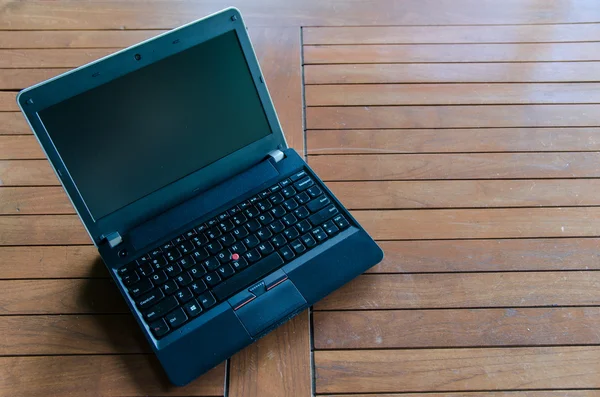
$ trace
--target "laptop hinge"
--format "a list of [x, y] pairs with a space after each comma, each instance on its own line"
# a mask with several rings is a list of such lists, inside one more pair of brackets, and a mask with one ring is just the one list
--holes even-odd
[[268, 155], [274, 159], [276, 163], [282, 160], [285, 156], [284, 152], [278, 149], [276, 150], [274, 150], [268, 153]]
[[118, 233], [120, 232], [114, 232], [102, 237], [104, 238], [102, 239], [107, 241], [111, 248], [113, 248], [118, 245], [123, 241], [122, 236]]

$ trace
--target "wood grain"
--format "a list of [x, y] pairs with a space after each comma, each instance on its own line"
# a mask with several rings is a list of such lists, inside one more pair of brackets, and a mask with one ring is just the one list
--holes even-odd
[[55, 174], [47, 160], [0, 160], [0, 186], [60, 186], [59, 182]]
[[600, 103], [600, 83], [564, 83], [542, 84], [487, 84], [394, 84], [310, 85], [305, 88], [307, 106], [376, 106], [399, 105], [471, 105], [508, 104], [545, 104]]
[[600, 176], [600, 152], [590, 152], [588, 153], [491, 153], [469, 154], [427, 154], [371, 155], [344, 155], [310, 156], [309, 163], [324, 181], [342, 181], [428, 179], [493, 179], [516, 178], [561, 178], [594, 177]]
[[399, 153], [506, 152], [514, 151], [525, 152], [568, 151], [596, 151], [600, 149], [600, 128], [537, 128], [484, 128], [462, 129], [424, 129], [386, 130], [307, 130], [307, 146], [309, 154], [324, 154]]
[[26, 216], [0, 216], [0, 246], [5, 245], [54, 245], [77, 244], [90, 244], [91, 240], [78, 217], [75, 215], [30, 215]]
[[19, 111], [19, 109], [16, 102], [16, 92], [0, 92], [0, 112], [13, 111]]
[[577, 207], [575, 208], [521, 208], [499, 209], [479, 209], [475, 210], [463, 209], [433, 210], [363, 211], [354, 211], [353, 214], [365, 229], [376, 239], [389, 240], [420, 239], [523, 238], [548, 237], [593, 237], [600, 236], [600, 224], [594, 220], [600, 219], [600, 207]]
[[112, 53], [116, 51], [116, 48], [106, 49], [99, 49], [91, 48], [89, 49], [0, 49], [0, 68], [68, 68], [77, 67], [96, 60]]
[[412, 128], [483, 128], [506, 127], [595, 127], [600, 126], [600, 105], [585, 104], [583, 105], [497, 105], [475, 106], [416, 106], [398, 107], [394, 106], [368, 107], [312, 107], [306, 109], [307, 129], [353, 129]]
[[47, 315], [25, 316], [0, 316], [0, 327], [3, 337], [0, 341], [0, 355], [55, 355], [78, 354], [97, 354], [150, 353], [150, 348], [133, 317], [129, 314], [122, 315]]
[[[597, 390], [546, 390], [544, 391], [517, 391], [495, 392], [465, 392], [433, 393], [428, 393], [427, 397], [597, 397]], [[353, 397], [422, 397], [422, 393], [382, 394], [379, 393], [375, 394], [353, 394]], [[346, 395], [331, 394], [327, 397], [346, 397]]]
[[38, 246], [0, 247], [0, 273], [3, 279], [31, 279], [54, 278], [108, 278], [109, 275], [95, 247], [91, 245], [87, 246]]
[[460, 274], [406, 274], [366, 275], [360, 276], [315, 305], [315, 310], [347, 310], [453, 308], [500, 308], [555, 306], [587, 306], [598, 305], [597, 290], [600, 286], [600, 274], [593, 272], [573, 272], [466, 273]]
[[600, 345], [600, 334], [596, 331], [600, 325], [600, 308], [591, 308], [500, 309], [444, 310], [355, 311], [333, 312], [315, 312], [313, 316], [314, 338], [315, 349], [365, 349], [443, 347], [518, 346], [555, 345]]
[[600, 57], [596, 54], [600, 51], [600, 42], [591, 42], [587, 43], [540, 43], [530, 44], [526, 43], [514, 44], [471, 44], [391, 45], [336, 45], [304, 46], [304, 64], [331, 64], [390, 63], [438, 63], [455, 62], [459, 63], [480, 62], [546, 62], [569, 61], [599, 61]]
[[440, 241], [382, 241], [378, 243], [385, 253], [384, 260], [368, 271], [369, 273], [462, 272], [524, 271], [575, 270], [600, 270], [599, 254], [597, 249], [600, 239], [594, 238], [565, 238], [563, 239], [515, 239]]
[[13, 135], [1, 136], [0, 134], [0, 160], [13, 159], [45, 159], [45, 156], [39, 144], [33, 135]]
[[22, 89], [53, 77], [59, 74], [66, 72], [71, 69], [65, 68], [56, 68], [52, 69], [0, 69], [0, 89], [20, 90]]
[[0, 187], [0, 215], [37, 214], [74, 214], [75, 210], [68, 199], [62, 187]]
[[111, 280], [107, 279], [51, 279], [47, 280], [0, 280], [0, 314], [111, 314], [130, 313], [124, 300]]
[[[331, 182], [327, 185], [348, 209], [400, 209], [423, 208], [474, 208], [550, 206], [554, 207], [571, 206], [591, 206], [600, 205], [600, 199], [597, 194], [600, 189], [600, 179], [557, 179], [555, 180], [476, 180], [454, 181], [376, 181], [354, 182]], [[0, 190], [0, 199], [3, 191]]]
[[444, 64], [345, 64], [323, 65], [304, 65], [306, 84], [347, 84], [390, 83], [485, 83], [489, 82], [504, 83], [563, 82], [596, 82], [600, 80], [599, 62], [548, 62], [544, 63], [466, 63]]
[[373, 44], [427, 44], [490, 43], [517, 43], [570, 42], [600, 41], [600, 24], [579, 24], [575, 25], [523, 25], [501, 26], [368, 26], [308, 27], [303, 29], [304, 45]]
[[600, 385], [600, 379], [597, 375], [600, 368], [597, 358], [600, 353], [600, 347], [542, 347], [536, 348], [445, 349], [435, 350], [388, 350], [366, 351], [315, 351], [316, 393], [341, 393], [345, 392], [364, 393], [403, 391], [436, 391], [533, 389], [596, 388]]
[[31, 134], [31, 131], [28, 125], [23, 116], [20, 112], [0, 112], [0, 135], [23, 134]]
[[[0, 49], [29, 49], [52, 48], [114, 48], [125, 47], [133, 45], [165, 32], [165, 30], [128, 30], [106, 31], [75, 30], [63, 31], [0, 31]], [[588, 34], [593, 33], [588, 30]]]
[[51, 395], [122, 396], [180, 396], [222, 396], [224, 392], [224, 381], [225, 365], [221, 364], [185, 387], [175, 387], [170, 385], [156, 358], [147, 354], [141, 355], [130, 355], [54, 356], [28, 357], [8, 357], [0, 358], [0, 364], [4, 370], [3, 376], [0, 380], [0, 396], [14, 396], [14, 390], [29, 397], [41, 397]]

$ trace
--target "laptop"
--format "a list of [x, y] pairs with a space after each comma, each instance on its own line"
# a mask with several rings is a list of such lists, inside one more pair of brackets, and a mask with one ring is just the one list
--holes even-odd
[[382, 260], [383, 252], [298, 154], [288, 147], [239, 10], [231, 7], [19, 92], [17, 101], [118, 288], [170, 380], [177, 385], [187, 384]]

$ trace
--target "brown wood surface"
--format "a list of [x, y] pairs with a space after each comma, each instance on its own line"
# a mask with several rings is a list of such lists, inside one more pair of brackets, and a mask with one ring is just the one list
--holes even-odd
[[0, 160], [13, 159], [44, 159], [45, 156], [39, 144], [33, 135], [10, 135], [6, 136], [0, 136]]
[[0, 214], [9, 214], [13, 215], [24, 214], [74, 214], [75, 211], [68, 199], [62, 187], [3, 187], [0, 191]]
[[94, 246], [90, 245], [80, 246], [18, 246], [0, 247], [0, 270], [3, 279], [39, 279], [50, 278], [54, 279], [61, 278], [109, 278], [108, 273]]
[[25, 134], [31, 134], [31, 131], [28, 126], [21, 113], [15, 112], [0, 112], [0, 135]]
[[[501, 397], [595, 397], [599, 394], [597, 390], [546, 390], [544, 391], [517, 391], [495, 392], [458, 392], [436, 393], [427, 393], [427, 397]], [[368, 394], [352, 394], [353, 397], [421, 397], [423, 393], [408, 393], [396, 394], [370, 393]], [[329, 397], [345, 397], [348, 395], [330, 394]]]
[[55, 76], [71, 69], [65, 68], [41, 69], [34, 68], [32, 69], [0, 69], [0, 89], [15, 90], [19, 90]]

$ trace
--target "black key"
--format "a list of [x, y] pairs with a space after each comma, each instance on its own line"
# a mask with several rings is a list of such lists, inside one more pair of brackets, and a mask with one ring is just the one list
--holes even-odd
[[209, 254], [205, 248], [201, 248], [194, 252], [193, 252], [191, 256], [196, 262], [197, 263], [205, 259], [209, 256]]
[[244, 202], [240, 204], [239, 203], [239, 208], [242, 210], [244, 210], [250, 207], [250, 203], [247, 201], [245, 202]]
[[150, 276], [151, 281], [156, 285], [162, 284], [168, 280], [168, 278], [164, 271], [162, 270], [160, 270]]
[[[248, 231], [244, 226], [240, 226], [242, 227], [239, 227], [233, 231], [234, 236], [238, 239], [241, 239], [247, 236], [248, 235]], [[254, 222], [253, 220], [252, 222]]]
[[172, 278], [173, 277], [179, 274], [182, 270], [180, 266], [176, 264], [173, 264], [168, 266], [164, 269], [168, 276]]
[[291, 184], [291, 180], [290, 179], [286, 179], [282, 181], [278, 184], [283, 188], [284, 188], [290, 185]]
[[292, 181], [296, 181], [308, 175], [307, 174], [304, 170], [302, 170], [291, 176], [290, 178]]
[[248, 200], [252, 204], [256, 204], [260, 199], [260, 197], [258, 196], [254, 196]]
[[200, 247], [205, 244], [209, 241], [207, 237], [203, 234], [199, 234], [195, 236], [194, 236], [191, 241], [197, 246], [195, 247]]
[[149, 327], [154, 335], [158, 338], [168, 333], [169, 332], [169, 328], [163, 318], [149, 324]]
[[249, 263], [253, 263], [259, 260], [261, 257], [259, 253], [256, 249], [253, 249], [249, 251], [244, 255], [246, 259], [247, 259]]
[[189, 271], [189, 272], [192, 276], [194, 279], [198, 279], [205, 275], [206, 274], [206, 270], [201, 266], [203, 265], [198, 265], [194, 267], [192, 267]]
[[310, 213], [305, 207], [301, 207], [294, 211], [294, 212], [297, 217], [301, 219], [303, 219], [309, 216], [310, 214]]
[[247, 217], [242, 213], [239, 213], [232, 217], [232, 219], [233, 223], [238, 226], [242, 225], [247, 221]]
[[231, 233], [229, 233], [219, 237], [219, 241], [226, 247], [228, 247], [235, 243], [236, 239]]
[[273, 186], [269, 189], [271, 193], [274, 193], [279, 191], [280, 189], [281, 191], [281, 186], [278, 185], [278, 184]]
[[265, 190], [267, 191], [264, 191], [259, 194], [260, 198], [264, 198], [268, 197], [269, 193], [270, 195], [270, 190]]
[[277, 220], [269, 225], [269, 227], [273, 232], [274, 233], [279, 233], [285, 229], [285, 225], [279, 220]]
[[260, 278], [279, 268], [284, 262], [278, 253], [273, 253], [252, 265], [240, 273], [235, 275], [213, 289], [213, 292], [217, 298], [217, 299], [222, 300], [226, 298]]
[[263, 256], [267, 255], [274, 251], [274, 248], [270, 242], [266, 242], [259, 244], [258, 249]]
[[290, 213], [290, 214], [285, 215], [282, 219], [284, 223], [288, 226], [291, 226], [297, 223], [298, 221], [298, 220], [295, 216], [295, 215]]
[[284, 200], [284, 198], [282, 194], [280, 193], [276, 193], [269, 198], [270, 201], [275, 205], [282, 203]]
[[176, 246], [185, 241], [185, 237], [183, 235], [178, 237], [177, 237], [172, 240], [171, 239], [171, 243], [175, 246]]
[[237, 260], [235, 260], [231, 262], [231, 266], [235, 269], [234, 270], [239, 272], [241, 270], [247, 267], [248, 265], [248, 263], [244, 257], [241, 257]]
[[181, 326], [182, 325], [186, 322], [188, 318], [186, 314], [184, 312], [182, 308], [178, 308], [164, 317], [168, 325], [173, 329], [174, 329]]
[[165, 242], [161, 247], [162, 251], [164, 252], [164, 251], [172, 249], [175, 246], [170, 242]]
[[323, 225], [323, 229], [331, 236], [336, 234], [339, 232], [339, 228], [337, 227], [333, 221], [328, 221]]
[[315, 197], [319, 196], [322, 192], [322, 191], [319, 186], [315, 185], [306, 190], [311, 197]]
[[189, 285], [190, 290], [196, 295], [198, 295], [202, 293], [207, 290], [207, 286], [203, 280], [197, 280]]
[[328, 238], [327, 234], [323, 231], [321, 227], [316, 227], [312, 232], [313, 236], [320, 242], [323, 241]]
[[154, 290], [140, 297], [137, 301], [137, 305], [142, 309], [150, 307], [154, 305], [164, 298], [164, 293], [159, 289], [154, 289]]
[[184, 305], [183, 307], [188, 316], [193, 317], [191, 318], [198, 316], [202, 311], [202, 309], [200, 305], [196, 300], [192, 300]]
[[145, 317], [150, 321], [163, 316], [175, 308], [179, 305], [177, 300], [174, 296], [170, 296], [161, 301], [145, 312]]
[[294, 188], [299, 191], [302, 191], [307, 189], [313, 185], [314, 185], [314, 181], [308, 176], [294, 183]]
[[222, 244], [218, 241], [214, 241], [210, 243], [206, 246], [206, 247], [209, 252], [210, 253], [214, 255], [215, 254], [222, 250], [223, 248]]
[[281, 218], [282, 216], [286, 214], [286, 213], [285, 209], [281, 206], [277, 206], [271, 210], [271, 213], [277, 218]]
[[189, 288], [185, 287], [184, 287], [177, 291], [175, 295], [180, 302], [184, 303], [192, 299], [193, 299], [193, 295]]
[[227, 219], [226, 219], [219, 224], [220, 229], [225, 233], [226, 233], [234, 229], [234, 224], [231, 220]]
[[176, 292], [179, 288], [179, 287], [175, 281], [176, 280], [168, 280], [168, 281], [164, 283], [161, 287], [161, 289], [165, 294], [170, 295]]
[[239, 207], [236, 206], [228, 210], [229, 215], [232, 216], [233, 216], [239, 213], [240, 211]]
[[259, 219], [262, 224], [263, 225], [267, 225], [273, 221], [274, 220], [273, 216], [269, 213], [264, 213], [266, 214], [261, 214], [258, 219]]
[[249, 236], [243, 240], [245, 244], [248, 248], [252, 248], [259, 244], [260, 242], [260, 241], [257, 236], [253, 235], [251, 235]]
[[148, 254], [151, 257], [149, 258], [154, 258], [162, 254], [162, 250], [159, 248], [157, 248], [153, 250]]
[[[120, 275], [127, 273], [136, 269], [136, 263], [132, 262], [118, 269], [117, 272]], [[137, 265], [141, 266], [144, 264], [149, 263], [149, 258], [145, 257], [143, 258], [146, 258], [141, 264], [139, 259]]]
[[268, 211], [272, 206], [271, 202], [267, 200], [266, 200], [259, 202], [257, 205], [259, 209], [263, 212]]
[[313, 237], [309, 234], [306, 234], [301, 237], [302, 242], [303, 242], [306, 246], [310, 248], [316, 245], [316, 242]]
[[185, 241], [178, 245], [178, 248], [182, 255], [185, 255], [189, 253], [195, 249], [195, 247], [192, 241]]
[[311, 223], [316, 226], [321, 224], [338, 214], [338, 210], [332, 203], [330, 205], [322, 209], [308, 218]]
[[225, 212], [221, 214], [217, 217], [219, 221], [223, 222], [225, 219], [229, 218], [229, 216], [228, 212]]
[[349, 226], [349, 223], [343, 215], [338, 215], [334, 217], [333, 220], [338, 227], [342, 230]]
[[279, 234], [277, 235], [271, 239], [271, 243], [277, 248], [279, 248], [286, 244], [287, 242], [286, 238], [282, 235], [284, 234]]
[[161, 255], [149, 261], [154, 267], [155, 269], [159, 269], [167, 265], [167, 259], [163, 256]]
[[313, 228], [307, 220], [303, 220], [296, 225], [296, 228], [303, 234], [308, 232]]
[[233, 253], [242, 254], [246, 252], [248, 250], [242, 242], [238, 242], [236, 243], [230, 247], [230, 251]]
[[190, 272], [184, 272], [177, 276], [175, 279], [180, 286], [184, 286], [189, 284], [194, 281], [193, 280], [192, 276], [188, 273]]
[[283, 204], [283, 205], [288, 211], [292, 211], [297, 208], [298, 208], [298, 203], [292, 198], [293, 199], [286, 200]]
[[307, 250], [306, 249], [306, 248], [298, 238], [297, 240], [295, 240], [290, 244], [291, 246], [297, 254], [300, 254]]
[[216, 304], [216, 301], [214, 297], [211, 293], [212, 292], [206, 292], [198, 297], [197, 300], [205, 309], [209, 309], [210, 308]]
[[249, 218], [253, 218], [259, 215], [260, 213], [260, 212], [254, 205], [251, 206], [245, 210], [245, 215]]
[[288, 245], [286, 245], [279, 251], [283, 258], [288, 261], [292, 260], [295, 256], [294, 252], [290, 246]]
[[218, 219], [214, 218], [210, 220], [207, 223], [208, 228], [210, 228], [214, 226], [218, 223]]
[[177, 262], [179, 266], [180, 266], [185, 269], [188, 269], [196, 264], [196, 262], [193, 256], [188, 256], [181, 259]]
[[148, 276], [154, 272], [154, 269], [150, 263], [145, 263], [139, 267], [139, 273], [143, 276]]
[[217, 259], [218, 259], [220, 263], [226, 263], [230, 261], [231, 259], [231, 253], [229, 250], [225, 250], [220, 252], [217, 254]]
[[205, 224], [203, 224], [196, 227], [195, 230], [198, 234], [202, 234], [201, 233], [207, 230], [208, 226]]
[[225, 279], [230, 277], [234, 274], [234, 270], [233, 269], [229, 264], [225, 264], [217, 269], [217, 273], [221, 276], [222, 279]]
[[290, 228], [285, 230], [284, 233], [284, 234], [289, 241], [293, 240], [294, 239], [299, 236], [299, 232], [293, 227]]
[[193, 237], [197, 235], [197, 234], [196, 230], [192, 229], [184, 234], [185, 236], [188, 240], [193, 238]]
[[206, 234], [209, 239], [212, 240], [216, 239], [217, 238], [222, 234], [220, 230], [217, 227], [213, 227], [209, 229]]
[[141, 281], [135, 284], [129, 288], [130, 293], [134, 298], [139, 296], [149, 291], [154, 287], [152, 283], [149, 279], [142, 279]]
[[285, 198], [289, 198], [294, 196], [296, 194], [296, 190], [293, 187], [289, 186], [282, 190], [282, 194], [283, 194]]
[[267, 228], [261, 228], [256, 234], [262, 242], [263, 241], [267, 240], [272, 237], [273, 233]]
[[166, 251], [165, 254], [166, 257], [169, 262], [173, 262], [177, 260], [182, 256], [178, 249], [177, 248], [173, 248], [173, 249]]
[[260, 223], [256, 220], [250, 220], [246, 225], [246, 226], [250, 232], [253, 232], [261, 228], [262, 227]]
[[309, 202], [306, 206], [310, 211], [314, 213], [324, 207], [330, 203], [330, 201], [328, 197], [324, 195], [321, 196]]
[[219, 261], [216, 258], [212, 257], [210, 258], [209, 258], [202, 263], [209, 271], [212, 271], [219, 267], [220, 265]]
[[300, 204], [304, 204], [310, 201], [311, 200], [310, 196], [305, 192], [301, 192], [296, 198], [296, 199]]
[[209, 286], [213, 287], [220, 283], [221, 282], [221, 278], [220, 277], [216, 272], [212, 272], [212, 273], [207, 274], [204, 279], [204, 280]]

